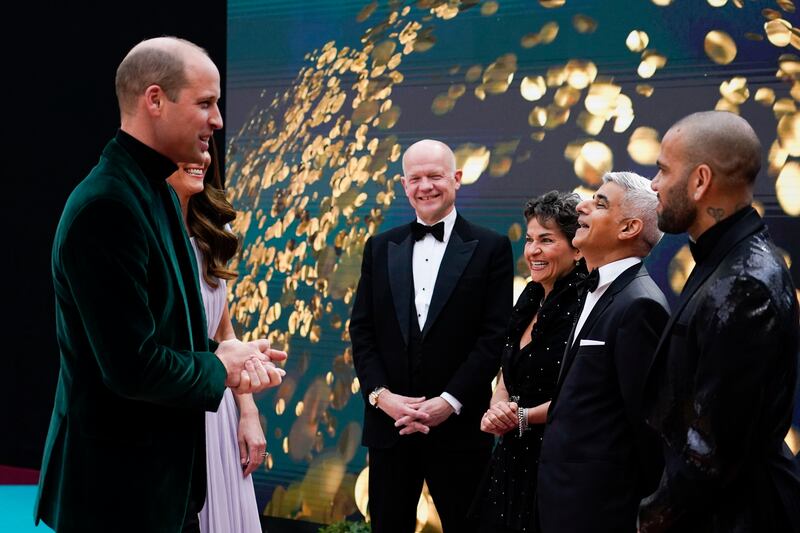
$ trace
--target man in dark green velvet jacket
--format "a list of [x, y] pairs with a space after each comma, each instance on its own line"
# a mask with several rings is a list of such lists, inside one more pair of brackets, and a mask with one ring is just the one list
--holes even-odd
[[59, 531], [113, 531], [164, 532], [197, 531], [196, 514], [204, 504], [206, 487], [204, 412], [217, 410], [226, 385], [239, 392], [256, 392], [280, 383], [280, 375], [269, 359], [283, 359], [286, 354], [270, 350], [266, 341], [209, 343], [196, 267], [174, 194], [165, 181], [176, 168], [175, 162], [200, 162], [214, 130], [223, 127], [217, 101], [220, 96], [219, 73], [203, 49], [177, 38], [158, 38], [139, 43], [124, 59], [117, 71], [116, 87], [121, 113], [121, 129], [105, 148], [99, 162], [69, 198], [57, 230], [52, 257], [56, 302], [57, 336], [61, 353], [61, 367], [55, 403], [42, 466], [34, 517]]

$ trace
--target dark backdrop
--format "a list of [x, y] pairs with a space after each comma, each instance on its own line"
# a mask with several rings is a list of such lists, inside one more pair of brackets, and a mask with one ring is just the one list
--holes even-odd
[[[191, 40], [206, 49], [221, 71], [223, 92], [225, 85], [227, 2], [220, 0], [203, 2], [178, 0], [154, 4], [135, 2], [16, 2], [12, 13], [4, 12], [4, 102], [6, 139], [4, 183], [11, 185], [3, 188], [2, 226], [10, 237], [3, 246], [2, 260], [4, 285], [3, 344], [0, 361], [0, 464], [39, 469], [59, 368], [54, 321], [54, 299], [50, 273], [50, 252], [54, 233], [68, 194], [96, 163], [106, 142], [113, 136], [119, 123], [114, 86], [115, 69], [128, 50], [142, 39], [162, 35], [174, 35]], [[115, 313], [115, 301], [109, 298], [108, 312]], [[224, 135], [218, 132], [218, 146], [224, 146]]]

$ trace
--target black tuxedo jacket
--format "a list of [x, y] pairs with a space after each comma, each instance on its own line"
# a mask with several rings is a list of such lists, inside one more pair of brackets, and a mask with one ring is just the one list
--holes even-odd
[[[668, 304], [662, 294], [641, 263], [624, 271], [608, 288], [598, 301], [579, 332], [573, 332], [574, 343], [568, 344], [555, 394], [550, 407], [541, 453], [538, 480], [538, 508], [543, 532], [633, 532], [636, 528], [636, 519], [639, 501], [655, 487], [661, 468], [660, 451], [654, 436], [646, 430], [641, 412], [644, 379], [661, 333], [669, 318]], [[597, 341], [605, 344], [581, 346], [581, 339]]]
[[491, 381], [498, 371], [504, 333], [512, 305], [513, 264], [510, 243], [506, 237], [472, 224], [458, 214], [439, 269], [426, 322], [421, 333], [421, 357], [410, 358], [409, 343], [412, 327], [414, 287], [412, 261], [414, 241], [408, 224], [369, 238], [364, 249], [361, 275], [351, 316], [350, 329], [355, 367], [365, 402], [363, 444], [370, 447], [389, 448], [401, 437], [390, 416], [368, 404], [367, 397], [375, 388], [382, 386], [397, 394], [433, 398], [446, 391], [463, 404], [461, 413], [452, 415], [440, 426], [432, 428], [426, 439], [431, 445], [460, 449], [492, 446], [492, 436], [479, 430], [480, 419], [491, 397]]
[[662, 435], [666, 469], [658, 490], [643, 502], [640, 515], [642, 531], [721, 532], [800, 531], [800, 474], [784, 441], [791, 422], [797, 376], [798, 308], [791, 277], [757, 213], [751, 209], [722, 234], [707, 256], [699, 262], [688, 279], [679, 304], [661, 339], [647, 384], [646, 421]]

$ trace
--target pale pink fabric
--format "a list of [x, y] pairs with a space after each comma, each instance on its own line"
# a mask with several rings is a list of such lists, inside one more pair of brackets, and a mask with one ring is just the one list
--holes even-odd
[[[207, 498], [204, 506], [199, 515], [200, 527], [202, 533], [261, 533], [261, 528], [252, 475], [243, 478], [237, 436], [239, 415], [231, 389], [226, 389], [218, 411], [206, 413]], [[207, 284], [201, 273], [200, 284], [207, 320], [209, 338], [213, 338], [219, 325], [226, 302], [226, 280], [220, 280], [218, 288], [214, 288]], [[192, 237], [191, 242], [195, 252], [199, 271], [204, 267], [202, 255]]]

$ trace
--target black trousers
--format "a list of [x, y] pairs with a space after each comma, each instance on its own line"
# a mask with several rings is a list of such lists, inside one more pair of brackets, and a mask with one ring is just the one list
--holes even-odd
[[490, 457], [491, 449], [453, 450], [432, 447], [426, 440], [427, 436], [415, 434], [401, 439], [394, 447], [387, 449], [369, 448], [369, 511], [373, 533], [411, 533], [415, 532], [417, 503], [425, 480], [441, 520], [444, 533], [467, 533], [475, 531], [477, 525], [466, 517]]

